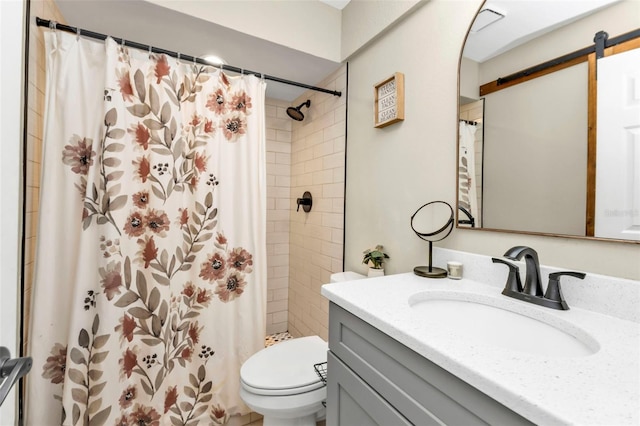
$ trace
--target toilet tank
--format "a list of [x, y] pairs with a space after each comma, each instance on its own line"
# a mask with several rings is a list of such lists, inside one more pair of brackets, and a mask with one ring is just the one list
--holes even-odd
[[330, 279], [330, 283], [335, 283], [339, 282], [355, 280], [360, 279], [367, 278], [366, 276], [352, 271], [346, 271], [344, 272], [340, 272], [332, 274], [331, 275]]

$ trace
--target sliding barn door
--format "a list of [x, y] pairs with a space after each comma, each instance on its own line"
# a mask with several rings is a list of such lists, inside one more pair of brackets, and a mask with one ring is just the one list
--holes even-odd
[[640, 48], [599, 59], [597, 67], [597, 155], [595, 237], [633, 240], [640, 240]]

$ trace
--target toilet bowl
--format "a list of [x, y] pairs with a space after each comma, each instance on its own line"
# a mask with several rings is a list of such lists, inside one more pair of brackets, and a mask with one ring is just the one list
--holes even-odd
[[[315, 426], [317, 421], [324, 419], [326, 410], [322, 402], [326, 400], [326, 387], [314, 368], [314, 364], [327, 362], [328, 344], [318, 336], [308, 336], [284, 341], [264, 349], [251, 356], [241, 367], [240, 376], [241, 387], [240, 396], [248, 407], [263, 416], [263, 426]], [[331, 274], [330, 283], [366, 278], [365, 276], [351, 271]]]
[[324, 418], [325, 409], [322, 403], [326, 398], [326, 387], [314, 369], [314, 364], [326, 362], [328, 346], [319, 336], [308, 336], [284, 341], [257, 352], [244, 363], [240, 372], [241, 384], [240, 395], [248, 407], [264, 416], [263, 426], [315, 426], [316, 422]]

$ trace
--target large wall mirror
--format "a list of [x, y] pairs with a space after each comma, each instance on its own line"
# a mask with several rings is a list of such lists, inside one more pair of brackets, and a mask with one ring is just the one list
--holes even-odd
[[488, 0], [480, 9], [470, 30], [462, 53], [459, 77], [458, 227], [513, 232], [613, 240], [640, 243], [640, 2], [636, 0], [577, 0], [553, 1], [525, 0]]

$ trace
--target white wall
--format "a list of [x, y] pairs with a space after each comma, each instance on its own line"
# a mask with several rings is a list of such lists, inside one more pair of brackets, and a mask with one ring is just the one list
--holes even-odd
[[393, 1], [383, 0], [351, 0], [343, 10], [342, 17], [341, 60], [348, 58], [376, 37], [387, 28], [396, 22], [400, 21], [402, 17], [409, 13], [427, 1], [428, 0], [397, 0]]
[[[356, 55], [350, 60], [349, 77], [346, 212], [345, 239], [345, 268], [362, 272], [361, 257], [363, 249], [382, 243], [391, 257], [385, 268], [388, 273], [410, 272], [414, 266], [426, 263], [427, 244], [415, 236], [409, 225], [409, 218], [420, 205], [431, 200], [446, 200], [455, 206], [458, 89], [457, 82], [459, 56], [466, 32], [480, 4], [481, 0], [431, 0]], [[640, 280], [639, 245], [457, 229], [438, 246], [499, 257], [509, 248], [516, 245], [529, 245], [537, 250], [542, 264]], [[373, 85], [397, 71], [405, 73], [405, 121], [382, 129], [373, 129]]]
[[[20, 184], [22, 173], [22, 128], [23, 60], [24, 56], [23, 45], [25, 3], [21, 0], [0, 1], [0, 140], [1, 144], [0, 155], [0, 264], [1, 268], [0, 279], [0, 346], [5, 346], [10, 350], [12, 357], [18, 356], [18, 338], [17, 334], [19, 309], [18, 302], [21, 224], [20, 211]], [[0, 424], [13, 424], [15, 417], [16, 393], [15, 388], [0, 407]]]
[[343, 61], [428, 0], [352, 0], [344, 9], [339, 10], [319, 1], [249, 0], [223, 0], [209, 1], [187, 0], [145, 0], [148, 2], [203, 19], [272, 42], [326, 59], [338, 62]]
[[201, 18], [232, 29], [326, 59], [340, 62], [341, 11], [318, 1], [291, 1], [225, 0], [208, 1], [186, 0], [145, 0], [147, 1], [186, 14]]

